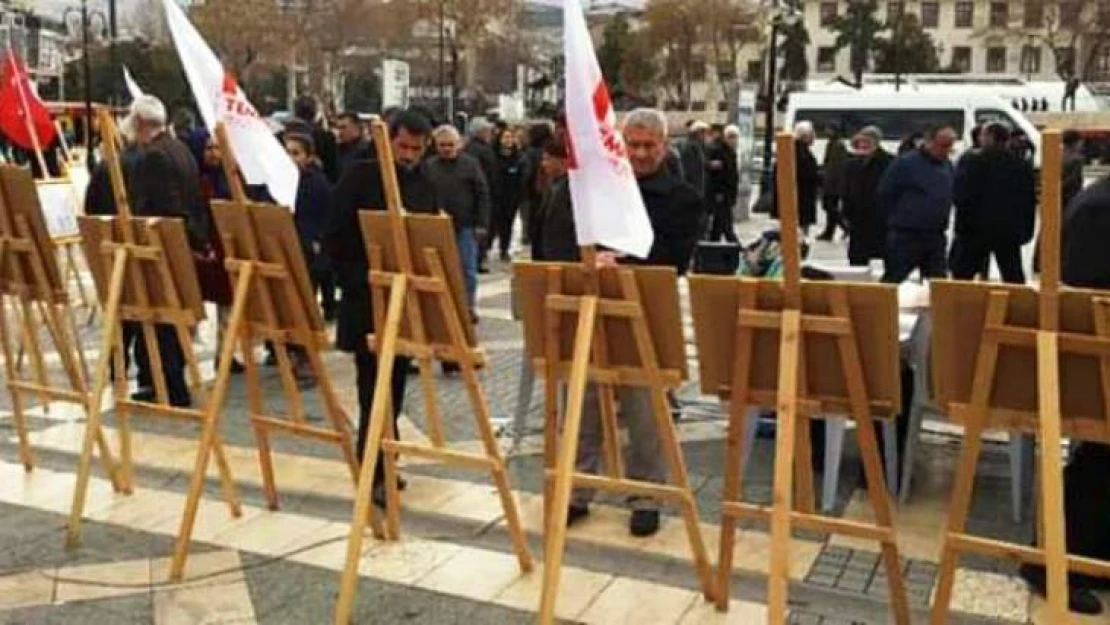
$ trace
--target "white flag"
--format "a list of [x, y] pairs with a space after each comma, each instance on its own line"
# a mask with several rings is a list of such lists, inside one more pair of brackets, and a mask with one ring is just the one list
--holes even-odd
[[578, 243], [582, 245], [598, 244], [642, 258], [647, 257], [653, 242], [653, 233], [646, 209], [630, 164], [623, 138], [619, 132], [606, 85], [597, 61], [580, 0], [564, 0], [564, 24], [566, 113], [569, 139], [569, 177]]
[[125, 84], [130, 96], [133, 101], [145, 94], [135, 81], [125, 64], [122, 68]]
[[247, 182], [266, 185], [272, 197], [280, 204], [294, 208], [300, 172], [231, 75], [227, 73], [217, 57], [174, 0], [163, 0], [170, 30], [201, 115], [208, 129], [214, 132], [217, 122], [223, 122], [227, 130], [231, 149]]

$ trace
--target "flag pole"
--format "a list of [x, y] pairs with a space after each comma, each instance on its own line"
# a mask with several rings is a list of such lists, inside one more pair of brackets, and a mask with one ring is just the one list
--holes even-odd
[[[34, 152], [41, 169], [44, 179], [50, 180], [51, 176], [46, 164], [37, 132], [31, 119], [31, 114], [27, 100], [27, 97], [23, 89], [23, 81], [21, 77], [16, 86], [19, 94], [20, 102], [23, 112], [23, 117], [30, 135]], [[14, 72], [19, 72], [14, 52], [9, 39], [8, 46], [8, 58]]]

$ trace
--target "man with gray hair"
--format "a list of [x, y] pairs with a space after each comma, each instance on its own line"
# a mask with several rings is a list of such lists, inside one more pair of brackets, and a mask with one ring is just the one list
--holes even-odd
[[849, 235], [848, 258], [852, 266], [867, 266], [872, 259], [884, 259], [886, 252], [886, 216], [880, 209], [878, 202], [878, 186], [894, 157], [881, 146], [883, 134], [877, 126], [867, 126], [859, 131], [851, 140], [851, 155], [845, 167], [842, 194], [843, 209], [842, 218]]
[[437, 155], [424, 164], [425, 174], [432, 183], [442, 208], [452, 217], [456, 233], [457, 244], [466, 284], [467, 296], [472, 318], [476, 321], [476, 315], [474, 311], [477, 285], [479, 243], [487, 234], [492, 205], [488, 181], [477, 159], [461, 151], [461, 138], [458, 131], [451, 125], [442, 125], [432, 132]]
[[[797, 212], [798, 224], [804, 234], [808, 235], [809, 229], [816, 221], [816, 210], [818, 189], [820, 185], [820, 175], [817, 161], [810, 149], [816, 139], [813, 125], [808, 121], [800, 121], [794, 126], [795, 150], [796, 186]], [[772, 196], [776, 200], [772, 207], [771, 216], [778, 219], [777, 196], [772, 188]], [[777, 164], [772, 181], [777, 180]]]
[[[638, 263], [671, 267], [681, 275], [686, 272], [702, 228], [705, 211], [702, 199], [690, 185], [671, 173], [665, 165], [667, 151], [667, 120], [659, 110], [638, 108], [624, 118], [623, 134], [630, 162], [653, 229], [654, 243], [646, 259], [620, 258], [621, 262]], [[621, 419], [629, 431], [629, 449], [626, 458], [626, 473], [631, 480], [665, 483], [667, 477], [648, 388], [627, 386], [617, 388]], [[576, 465], [579, 472], [596, 474], [600, 467], [601, 431], [596, 386], [587, 385]], [[631, 497], [630, 533], [635, 536], [650, 536], [658, 531], [660, 521], [657, 501], [644, 497]], [[568, 525], [588, 516], [593, 490], [576, 488], [568, 512]], [[598, 261], [605, 266], [618, 261], [617, 256], [611, 252], [600, 252]]]
[[[128, 187], [132, 212], [137, 216], [178, 218], [184, 220], [192, 249], [203, 250], [207, 242], [208, 224], [206, 208], [201, 194], [198, 166], [190, 150], [168, 130], [166, 108], [155, 96], [143, 95], [134, 100], [123, 126], [138, 147], [135, 165], [129, 170]], [[190, 393], [184, 377], [184, 356], [172, 325], [157, 325], [156, 333], [170, 405], [186, 408], [191, 405]], [[137, 401], [153, 401], [155, 397], [149, 359], [145, 342], [140, 340], [135, 347], [139, 390], [132, 397]]]
[[[492, 146], [494, 125], [482, 117], [475, 117], [469, 125], [469, 136], [464, 150], [465, 154], [470, 155], [478, 161], [488, 184], [492, 206], [498, 206], [502, 191], [498, 163]], [[487, 236], [479, 241], [480, 248], [478, 272], [482, 274], [489, 273], [486, 264], [491, 237]]]

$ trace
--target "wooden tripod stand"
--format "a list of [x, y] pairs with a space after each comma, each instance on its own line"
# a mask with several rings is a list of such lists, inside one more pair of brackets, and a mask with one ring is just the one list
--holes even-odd
[[[5, 305], [0, 305], [0, 341], [3, 345], [5, 371], [13, 405], [13, 418], [18, 439], [20, 459], [26, 470], [31, 471], [34, 462], [27, 432], [24, 399], [25, 394], [36, 394], [45, 405], [50, 398], [88, 406], [87, 367], [78, 338], [73, 310], [68, 298], [38, 200], [34, 182], [28, 172], [12, 166], [0, 166], [0, 276], [3, 294], [18, 303], [19, 350], [28, 349], [35, 378], [33, 382], [22, 377]], [[48, 377], [40, 337], [39, 319], [44, 323], [63, 364], [69, 387], [65, 389], [51, 384]], [[123, 483], [117, 474], [116, 466], [102, 431], [97, 430], [95, 439], [100, 451], [105, 470], [117, 491], [123, 490]]]
[[[539, 621], [553, 623], [566, 535], [566, 523], [572, 488], [577, 485], [678, 503], [689, 539], [692, 560], [705, 598], [712, 600], [716, 592], [681, 449], [664, 393], [680, 385], [687, 372], [675, 273], [672, 269], [655, 267], [599, 269], [581, 265], [519, 263], [513, 268], [521, 299], [527, 356], [536, 363], [536, 371], [544, 371], [546, 406], [545, 443], [545, 563]], [[672, 484], [661, 484], [623, 478], [613, 389], [617, 386], [631, 387], [650, 394], [650, 408]], [[608, 477], [574, 472], [587, 383], [598, 384], [603, 450]], [[567, 386], [566, 412], [559, 441], [558, 392], [564, 382]], [[568, 317], [578, 317], [574, 328], [564, 320]]]
[[[789, 545], [793, 525], [879, 541], [888, 578], [894, 621], [901, 624], [909, 623], [909, 611], [875, 431], [873, 413], [892, 418], [900, 405], [896, 290], [886, 286], [801, 282], [795, 189], [794, 142], [789, 133], [777, 136], [778, 172], [777, 185], [784, 281], [774, 281], [696, 276], [690, 280], [691, 303], [698, 345], [702, 392], [719, 394], [730, 405], [718, 572], [717, 608], [727, 610], [737, 517], [770, 519], [771, 555], [768, 579], [769, 623], [786, 623], [789, 576]], [[845, 410], [856, 420], [869, 497], [875, 511], [876, 524], [859, 523], [815, 515], [808, 420], [813, 414]], [[773, 503], [768, 507], [742, 503], [742, 440], [749, 406], [777, 408]], [[720, 339], [732, 335], [732, 344]]]
[[[206, 458], [210, 450], [216, 455], [222, 492], [232, 517], [241, 516], [240, 504], [232, 475], [218, 435], [210, 427], [216, 422], [226, 394], [226, 387], [206, 398], [191, 334], [205, 313], [183, 223], [176, 219], [132, 218], [115, 144], [113, 120], [105, 114], [101, 116], [101, 129], [105, 137], [104, 146], [119, 216], [112, 218], [83, 217], [79, 221], [85, 251], [104, 312], [104, 331], [89, 404], [89, 418], [78, 464], [77, 479], [66, 539], [70, 547], [77, 546], [90, 476], [93, 435], [100, 432], [102, 400], [114, 368], [115, 402], [120, 431], [121, 479], [127, 493], [132, 489], [133, 476], [130, 413], [137, 410], [150, 415], [199, 422], [204, 432], [213, 434], [202, 439], [197, 454]], [[128, 397], [124, 324], [137, 329], [150, 360], [153, 401]], [[161, 348], [177, 340], [192, 388], [203, 408], [177, 405], [183, 398], [171, 398], [167, 385]], [[181, 580], [192, 528], [184, 522], [176, 540], [170, 575], [174, 581]], [[187, 503], [186, 516], [195, 511], [196, 500]]]
[[[387, 525], [384, 536], [395, 541], [399, 536], [400, 501], [395, 473], [397, 455], [413, 455], [451, 465], [489, 472], [498, 490], [513, 548], [523, 573], [532, 570], [533, 565], [520, 515], [490, 420], [488, 403], [477, 370], [485, 361], [466, 313], [463, 279], [452, 221], [446, 216], [404, 215], [390, 141], [384, 124], [375, 121], [372, 130], [380, 162], [387, 206], [385, 211], [361, 211], [359, 216], [371, 270], [369, 275], [375, 333], [366, 339], [379, 364], [348, 545], [348, 553], [335, 614], [336, 624], [347, 624], [353, 607], [365, 524], [369, 518], [376, 535], [383, 535], [371, 506], [371, 496], [379, 449], [383, 455]], [[468, 394], [484, 452], [472, 453], [451, 449], [444, 439], [433, 368], [435, 361], [457, 363]], [[419, 364], [431, 445], [398, 441], [393, 426], [393, 403], [404, 399], [391, 396], [392, 367], [396, 356], [414, 357]]]
[[[1062, 437], [1110, 443], [1110, 300], [1104, 292], [1060, 288], [1060, 185], [1061, 139], [1059, 131], [1048, 130], [1042, 135], [1044, 150], [1042, 173], [1041, 218], [1042, 272], [1039, 292], [1029, 287], [980, 283], [937, 282], [930, 287], [934, 320], [934, 366], [937, 404], [948, 407], [951, 418], [966, 427], [951, 503], [931, 623], [946, 623], [960, 553], [974, 552], [1046, 566], [1048, 623], [1071, 623], [1068, 607], [1068, 571], [1110, 578], [1109, 562], [1068, 555], [1064, 521], [1063, 474], [1060, 450]], [[1036, 434], [1041, 449], [1038, 547], [1029, 547], [965, 534], [982, 434], [988, 428]]]

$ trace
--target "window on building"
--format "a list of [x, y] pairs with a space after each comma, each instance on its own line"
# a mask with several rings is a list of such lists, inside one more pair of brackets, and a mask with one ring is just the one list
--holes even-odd
[[1045, 26], [1045, 21], [1044, 10], [1045, 6], [1043, 0], [1025, 0], [1023, 22], [1025, 28], [1041, 28]]
[[1074, 48], [1068, 47], [1058, 47], [1055, 51], [1055, 59], [1058, 72], [1065, 75], [1073, 73], [1075, 66], [1075, 52]]
[[924, 28], [937, 28], [939, 25], [939, 3], [934, 1], [921, 2], [921, 23]]
[[820, 25], [823, 27], [827, 27], [832, 25], [838, 15], [838, 3], [834, 1], [829, 2], [822, 2], [820, 5]]
[[692, 80], [697, 81], [702, 81], [706, 80], [707, 74], [707, 62], [705, 57], [701, 55], [694, 55], [691, 59], [690, 75]]
[[1009, 7], [1008, 2], [1003, 1], [999, 2], [991, 2], [989, 17], [991, 27], [996, 27], [1003, 28], [1007, 26], [1009, 21]]
[[1093, 80], [1100, 81], [1110, 81], [1110, 46], [1102, 46], [1093, 60], [1094, 66], [1092, 73]]
[[887, 2], [887, 22], [890, 23], [900, 20], [904, 13], [904, 2]]
[[958, 1], [955, 5], [955, 28], [972, 28], [974, 20], [974, 3], [970, 1]]
[[971, 71], [972, 67], [972, 48], [965, 46], [957, 46], [952, 49], [952, 55], [951, 66], [955, 71], [967, 73]]
[[1080, 3], [1075, 1], [1068, 1], [1059, 3], [1059, 25], [1064, 28], [1073, 28], [1079, 26], [1082, 8]]
[[987, 60], [986, 71], [989, 73], [1006, 73], [1006, 47], [992, 47], [987, 49]]
[[1040, 46], [1032, 45], [1026, 45], [1022, 47], [1021, 58], [1021, 72], [1028, 75], [1037, 74], [1041, 73], [1042, 63], [1042, 51]]
[[835, 47], [818, 47], [817, 64], [817, 72], [831, 73], [836, 71], [836, 57], [837, 51]]
[[1102, 2], [1098, 5], [1096, 18], [1098, 27], [1101, 29], [1106, 29], [1110, 28], [1110, 2]]
[[765, 78], [763, 75], [763, 63], [759, 60], [752, 60], [747, 63], [746, 81], [762, 85]]

